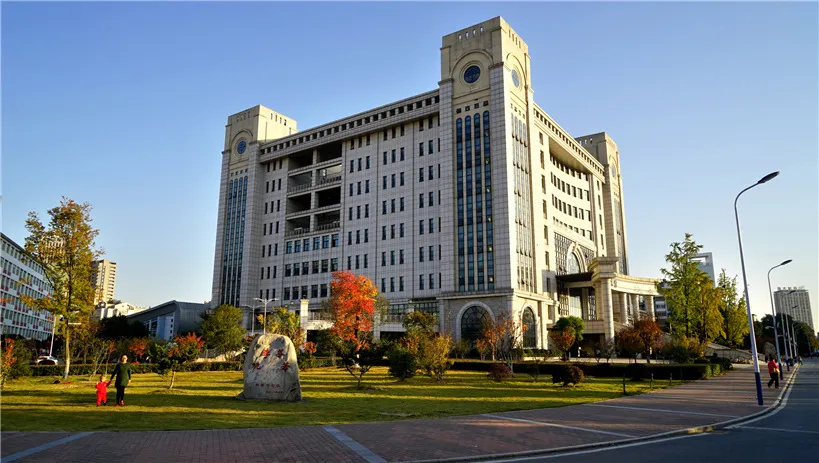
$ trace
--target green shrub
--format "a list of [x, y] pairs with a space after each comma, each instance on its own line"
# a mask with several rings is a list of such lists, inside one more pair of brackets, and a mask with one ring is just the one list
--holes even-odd
[[552, 383], [563, 383], [564, 388], [571, 384], [578, 384], [584, 381], [585, 377], [583, 371], [578, 367], [574, 365], [561, 365], [559, 369], [552, 373]]
[[628, 364], [625, 371], [625, 375], [632, 380], [636, 381], [640, 381], [643, 379], [648, 378], [650, 374], [648, 370], [648, 364], [635, 363], [633, 364]]
[[405, 347], [399, 346], [395, 346], [388, 352], [389, 368], [389, 375], [396, 378], [401, 381], [415, 376], [418, 364], [416, 355]]
[[[640, 364], [640, 374], [644, 379], [653, 374], [655, 379], [668, 379], [673, 373], [673, 379], [686, 381], [703, 379], [713, 374], [712, 366], [701, 364]], [[586, 363], [572, 362], [571, 365], [575, 365], [582, 370], [585, 376], [608, 378], [621, 378], [625, 375], [633, 375], [631, 371], [627, 372], [630, 364], [616, 363]], [[490, 361], [468, 360], [456, 360], [452, 368], [454, 370], [488, 372], [490, 366], [494, 364]], [[553, 362], [543, 362], [538, 365], [539, 375], [550, 375], [563, 365], [569, 365], [569, 363]], [[515, 362], [513, 367], [525, 372], [532, 362]]]
[[488, 373], [487, 377], [497, 382], [500, 382], [506, 379], [514, 377], [513, 373], [507, 364], [502, 364], [494, 363], [489, 365], [488, 369]]
[[724, 372], [734, 369], [732, 364], [731, 359], [722, 357], [711, 357], [711, 363], [718, 364], [721, 366], [721, 370]]

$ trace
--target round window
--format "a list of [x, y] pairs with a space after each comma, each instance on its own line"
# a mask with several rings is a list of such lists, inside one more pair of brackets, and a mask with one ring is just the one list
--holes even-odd
[[465, 82], [469, 84], [475, 83], [479, 79], [481, 71], [479, 66], [473, 65], [467, 68], [464, 73], [463, 77]]
[[513, 69], [511, 73], [512, 82], [515, 87], [519, 87], [520, 85], [520, 79], [517, 71]]
[[242, 154], [246, 151], [247, 145], [246, 141], [245, 140], [241, 140], [238, 144], [237, 146], [237, 150], [238, 154]]

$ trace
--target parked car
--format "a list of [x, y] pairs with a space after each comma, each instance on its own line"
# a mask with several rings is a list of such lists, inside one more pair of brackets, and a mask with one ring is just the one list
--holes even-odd
[[64, 363], [59, 359], [55, 357], [51, 356], [39, 356], [36, 361], [37, 366], [38, 365], [56, 365]]

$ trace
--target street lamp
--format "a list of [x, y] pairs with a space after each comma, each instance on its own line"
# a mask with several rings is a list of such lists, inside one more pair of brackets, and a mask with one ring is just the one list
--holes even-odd
[[263, 302], [264, 306], [263, 327], [263, 334], [266, 334], [266, 320], [267, 304], [278, 300], [278, 298], [266, 299], [258, 298], [254, 298], [255, 301]]
[[756, 343], [749, 298], [748, 287], [742, 244], [741, 231], [738, 213], [737, 204], [738, 200], [742, 193], [754, 187], [767, 182], [776, 177], [779, 173], [778, 171], [769, 174], [762, 178], [756, 183], [742, 190], [736, 197], [734, 203], [735, 215], [743, 278], [743, 282], [745, 291], [746, 307], [749, 326], [749, 331], [755, 377], [758, 405], [763, 405], [763, 400]]
[[255, 338], [255, 310], [262, 306], [254, 306], [244, 305], [243, 308], [247, 308], [251, 309], [250, 326], [251, 324], [251, 336]]
[[[777, 361], [779, 368], [780, 379], [784, 379], [784, 373], [781, 364], [781, 358], [779, 346], [779, 337], [777, 328], [776, 313], [774, 303], [773, 295], [771, 287], [770, 274], [773, 269], [786, 265], [793, 261], [789, 259], [769, 269], [767, 276], [771, 305], [771, 311], [773, 319], [773, 324], [777, 357]], [[790, 365], [787, 361], [788, 367], [788, 371], [790, 371]], [[787, 354], [787, 344], [785, 344], [785, 345]]]
[[[789, 316], [790, 320], [789, 324], [791, 332], [791, 341], [793, 345], [793, 349], [792, 351], [794, 354], [793, 359], [798, 355], [798, 345], [797, 338], [795, 333], [795, 329], [792, 316]], [[799, 307], [798, 305], [791, 307], [791, 313], [795, 309]]]

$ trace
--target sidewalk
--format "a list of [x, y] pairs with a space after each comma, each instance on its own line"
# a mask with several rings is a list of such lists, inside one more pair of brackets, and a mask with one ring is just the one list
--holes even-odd
[[473, 461], [493, 455], [542, 453], [581, 446], [597, 446], [653, 437], [724, 423], [765, 411], [776, 404], [795, 370], [786, 373], [780, 389], [768, 389], [763, 375], [764, 407], [757, 406], [753, 369], [740, 365], [738, 370], [725, 375], [647, 394], [567, 407], [508, 412], [495, 414], [343, 425], [198, 431], [59, 433], [3, 432], [2, 437], [2, 461], [35, 462], [175, 462], [186, 461], [209, 462], [368, 462], [439, 460], [446, 459]]

